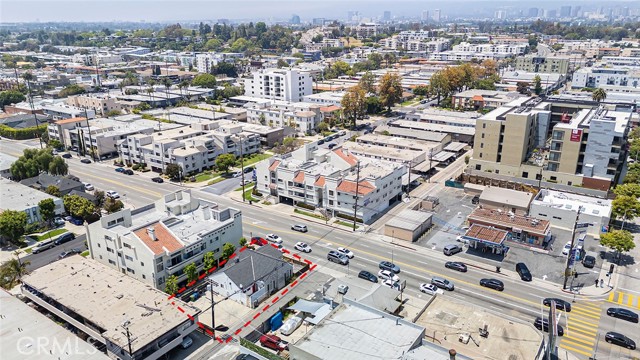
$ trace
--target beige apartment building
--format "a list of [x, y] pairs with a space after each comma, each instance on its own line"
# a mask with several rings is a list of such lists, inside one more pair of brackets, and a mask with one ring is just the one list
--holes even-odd
[[567, 57], [551, 57], [529, 56], [524, 57], [517, 57], [515, 69], [528, 72], [539, 73], [568, 74], [570, 59]]

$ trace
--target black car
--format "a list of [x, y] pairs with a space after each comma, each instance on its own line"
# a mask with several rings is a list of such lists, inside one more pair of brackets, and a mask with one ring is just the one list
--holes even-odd
[[480, 281], [480, 285], [484, 287], [487, 287], [495, 290], [502, 291], [504, 290], [504, 285], [502, 281], [495, 279], [481, 279]]
[[80, 180], [77, 176], [69, 174], [68, 173], [65, 177], [71, 180], [77, 181], [81, 181]]
[[636, 345], [634, 341], [622, 334], [615, 332], [607, 332], [605, 336], [605, 341], [609, 343], [615, 344], [629, 349], [634, 350], [636, 349]]
[[245, 167], [243, 171], [246, 174], [251, 172], [255, 169], [253, 167], [249, 166], [250, 167]]
[[379, 263], [379, 268], [382, 270], [388, 270], [393, 272], [397, 274], [398, 273], [400, 272], [400, 267], [391, 262], [387, 261], [383, 261]]
[[158, 183], [162, 183], [165, 181], [160, 177], [155, 177], [151, 179], [153, 182]]
[[72, 155], [68, 153], [65, 153], [60, 156], [63, 158], [68, 159], [72, 158]]
[[594, 267], [596, 263], [596, 259], [594, 256], [588, 255], [586, 256], [585, 256], [582, 262], [583, 266], [587, 268], [594, 268]]
[[134, 171], [130, 169], [125, 169], [123, 172], [124, 174], [129, 175], [134, 175]]
[[92, 163], [92, 161], [88, 159], [84, 158], [79, 161], [84, 164], [88, 164]]
[[480, 197], [479, 195], [476, 195], [472, 198], [471, 203], [475, 205], [479, 203]]
[[363, 270], [364, 271], [360, 271], [358, 275], [359, 278], [364, 279], [371, 282], [376, 283], [378, 282], [378, 278], [373, 274], [367, 271]]
[[639, 322], [639, 318], [637, 313], [631, 311], [623, 308], [611, 308], [607, 309], [607, 315], [610, 316], [628, 321], [632, 322], [637, 323]]
[[551, 301], [555, 301], [556, 305], [556, 309], [560, 310], [564, 310], [567, 312], [571, 312], [571, 304], [568, 302], [564, 300], [556, 298], [545, 298], [542, 303], [546, 306], [550, 306], [551, 302]]
[[[534, 326], [539, 330], [543, 330], [541, 331], [548, 332], [549, 330], [549, 323], [548, 319], [543, 319], [539, 317], [537, 317], [534, 323]], [[564, 330], [562, 326], [558, 325], [557, 326], [557, 332], [558, 336], [563, 336], [564, 334]]]
[[317, 144], [320, 145], [324, 144], [325, 142], [325, 140], [323, 139], [319, 139], [321, 140], [318, 140]]
[[516, 266], [516, 271], [519, 275], [522, 281], [532, 281], [532, 276], [526, 264], [522, 263], [517, 263]]
[[451, 269], [462, 272], [467, 272], [467, 267], [464, 263], [458, 262], [452, 262], [450, 261], [445, 263], [445, 267]]
[[59, 236], [54, 242], [55, 245], [60, 245], [73, 240], [75, 239], [75, 235], [72, 233], [68, 232]]

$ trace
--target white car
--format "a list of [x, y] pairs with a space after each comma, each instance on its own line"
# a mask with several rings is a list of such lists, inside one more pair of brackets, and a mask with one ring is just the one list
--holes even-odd
[[311, 247], [307, 244], [303, 242], [297, 242], [294, 247], [297, 250], [307, 253], [311, 252]]
[[85, 190], [89, 191], [93, 191], [94, 190], [94, 186], [92, 184], [88, 183], [83, 183]]
[[380, 270], [378, 273], [378, 277], [384, 279], [388, 279], [394, 281], [392, 282], [397, 282], [399, 281], [399, 277], [394, 273], [388, 270]]
[[571, 241], [570, 241], [565, 244], [563, 249], [562, 252], [563, 255], [568, 255], [570, 251], [571, 247]]
[[299, 314], [299, 315], [291, 317], [287, 320], [284, 323], [279, 330], [281, 334], [286, 336], [290, 335], [302, 324], [303, 320], [303, 318], [301, 314]]
[[394, 282], [393, 280], [388, 279], [383, 281], [382, 280], [382, 285], [386, 286], [392, 289], [399, 291], [401, 290], [400, 285], [398, 282]]
[[110, 190], [106, 192], [106, 194], [107, 196], [113, 199], [117, 199], [121, 197], [120, 196], [117, 191]]
[[423, 283], [421, 283], [419, 287], [420, 291], [423, 293], [429, 294], [430, 295], [434, 295], [437, 293], [438, 289], [435, 285], [431, 284]]
[[354, 257], [354, 256], [353, 252], [348, 249], [343, 247], [339, 247], [337, 250], [338, 252], [343, 254], [349, 258], [349, 259], [353, 259]]
[[283, 241], [282, 238], [275, 234], [267, 234], [266, 236], [266, 240], [272, 242], [276, 244], [282, 244]]

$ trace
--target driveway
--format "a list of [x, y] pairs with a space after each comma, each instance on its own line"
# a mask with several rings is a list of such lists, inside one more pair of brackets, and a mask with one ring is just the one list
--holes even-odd
[[[241, 186], [241, 176], [236, 178], [230, 178], [209, 186], [204, 187], [202, 190], [213, 194], [219, 195], [235, 190]], [[248, 177], [247, 175], [245, 178], [247, 181], [250, 177], [250, 173]]]

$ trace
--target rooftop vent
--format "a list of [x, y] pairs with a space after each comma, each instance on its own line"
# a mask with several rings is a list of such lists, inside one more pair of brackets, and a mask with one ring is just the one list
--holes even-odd
[[155, 229], [151, 226], [146, 229], [148, 235], [153, 241], [157, 241], [157, 239], [155, 235]]

